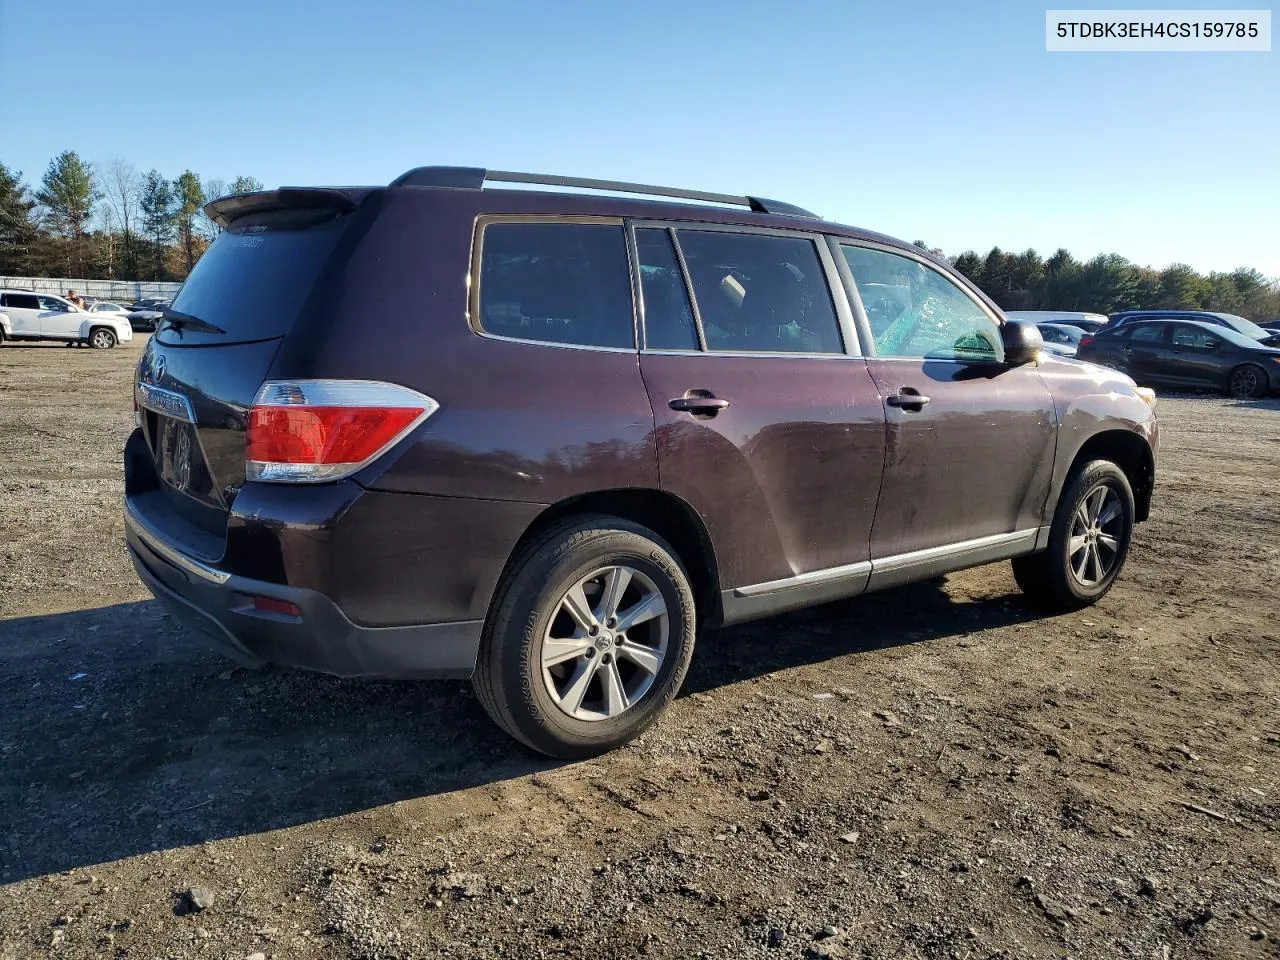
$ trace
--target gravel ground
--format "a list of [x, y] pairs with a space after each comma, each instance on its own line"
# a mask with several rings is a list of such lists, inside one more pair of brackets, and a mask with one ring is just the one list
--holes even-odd
[[1161, 400], [1164, 446], [1153, 520], [1140, 528], [1122, 582], [1097, 608], [1047, 619], [1022, 603], [1006, 564], [703, 636], [682, 698], [640, 743], [594, 761], [565, 766], [531, 756], [491, 727], [465, 685], [370, 682], [235, 668], [174, 626], [134, 579], [122, 546], [119, 451], [131, 425], [128, 385], [142, 341], [106, 352], [6, 344], [0, 361], [0, 958], [614, 957], [1254, 957], [1280, 957], [1280, 403], [1180, 397]]

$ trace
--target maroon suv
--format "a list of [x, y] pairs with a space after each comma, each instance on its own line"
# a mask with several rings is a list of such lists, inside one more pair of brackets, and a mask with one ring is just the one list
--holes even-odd
[[[1041, 353], [1036, 327], [1013, 322], [945, 262], [889, 237], [828, 223], [793, 206], [755, 198], [468, 168], [422, 167], [381, 188], [283, 189], [215, 200], [206, 210], [224, 229], [178, 294], [137, 366], [138, 425], [125, 448], [127, 544], [139, 576], [180, 620], [210, 635], [232, 656], [354, 676], [469, 677], [491, 717], [528, 746], [559, 757], [579, 757], [627, 742], [654, 720], [681, 688], [699, 627], [729, 624], [1009, 558], [1019, 585], [1037, 601], [1060, 609], [1087, 605], [1106, 593], [1124, 564], [1134, 523], [1148, 516], [1158, 441], [1153, 397], [1122, 374]], [[570, 192], [484, 189], [485, 181], [552, 184]], [[574, 187], [663, 196], [660, 201], [571, 192]]]

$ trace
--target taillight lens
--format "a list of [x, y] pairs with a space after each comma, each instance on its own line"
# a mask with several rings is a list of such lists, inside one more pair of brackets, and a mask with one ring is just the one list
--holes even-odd
[[1090, 345], [1095, 339], [1092, 334], [1085, 334], [1079, 339], [1078, 348], [1081, 348]]
[[404, 387], [381, 382], [334, 380], [267, 381], [258, 392], [249, 414], [246, 453], [246, 476], [248, 480], [298, 482], [332, 481], [350, 475], [381, 456], [440, 407], [434, 399]]

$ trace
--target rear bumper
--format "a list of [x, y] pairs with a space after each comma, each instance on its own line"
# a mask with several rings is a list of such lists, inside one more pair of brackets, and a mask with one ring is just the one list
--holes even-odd
[[[474, 670], [483, 621], [479, 619], [416, 625], [372, 627], [352, 623], [332, 600], [317, 591], [233, 575], [195, 557], [151, 528], [125, 499], [126, 541], [133, 564], [141, 580], [177, 621], [205, 635], [221, 651], [241, 663], [256, 665], [266, 662], [348, 677], [468, 678]], [[253, 607], [255, 595], [293, 603], [301, 612], [300, 617], [264, 612]]]

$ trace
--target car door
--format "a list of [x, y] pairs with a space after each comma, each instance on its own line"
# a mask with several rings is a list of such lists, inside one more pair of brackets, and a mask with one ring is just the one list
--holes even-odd
[[726, 622], [860, 592], [869, 574], [869, 540], [884, 458], [884, 412], [853, 333], [850, 314], [826, 240], [814, 234], [701, 225], [638, 223], [632, 227], [643, 333], [640, 365], [656, 418], [661, 487], [686, 503], [702, 518], [717, 558]]
[[1176, 382], [1178, 375], [1170, 371], [1168, 333], [1170, 324], [1162, 321], [1141, 321], [1132, 323], [1131, 328], [1121, 342], [1119, 369], [1133, 378], [1140, 384], [1147, 382], [1166, 382], [1171, 375]]
[[1031, 551], [1043, 522], [1055, 451], [1056, 414], [1052, 396], [1034, 364], [1011, 366], [1004, 362], [999, 318], [978, 297], [924, 258], [885, 244], [841, 241], [839, 247], [855, 314], [875, 355], [866, 361], [886, 410], [887, 449], [883, 483], [871, 536], [874, 587], [918, 577], [926, 566], [942, 569]]
[[11, 329], [13, 336], [40, 336], [40, 305], [38, 297], [33, 294], [19, 293], [4, 293], [3, 298], [4, 311], [10, 318]]
[[1230, 349], [1226, 341], [1212, 332], [1196, 325], [1181, 323], [1171, 325], [1169, 357], [1166, 362], [1170, 373], [1178, 377], [1180, 381], [1194, 385], [1219, 387], [1224, 383], [1231, 364]]
[[79, 335], [80, 325], [83, 318], [79, 311], [75, 310], [70, 303], [54, 296], [42, 295], [38, 297], [40, 306], [39, 321], [40, 332], [43, 336], [65, 338], [71, 338]]

